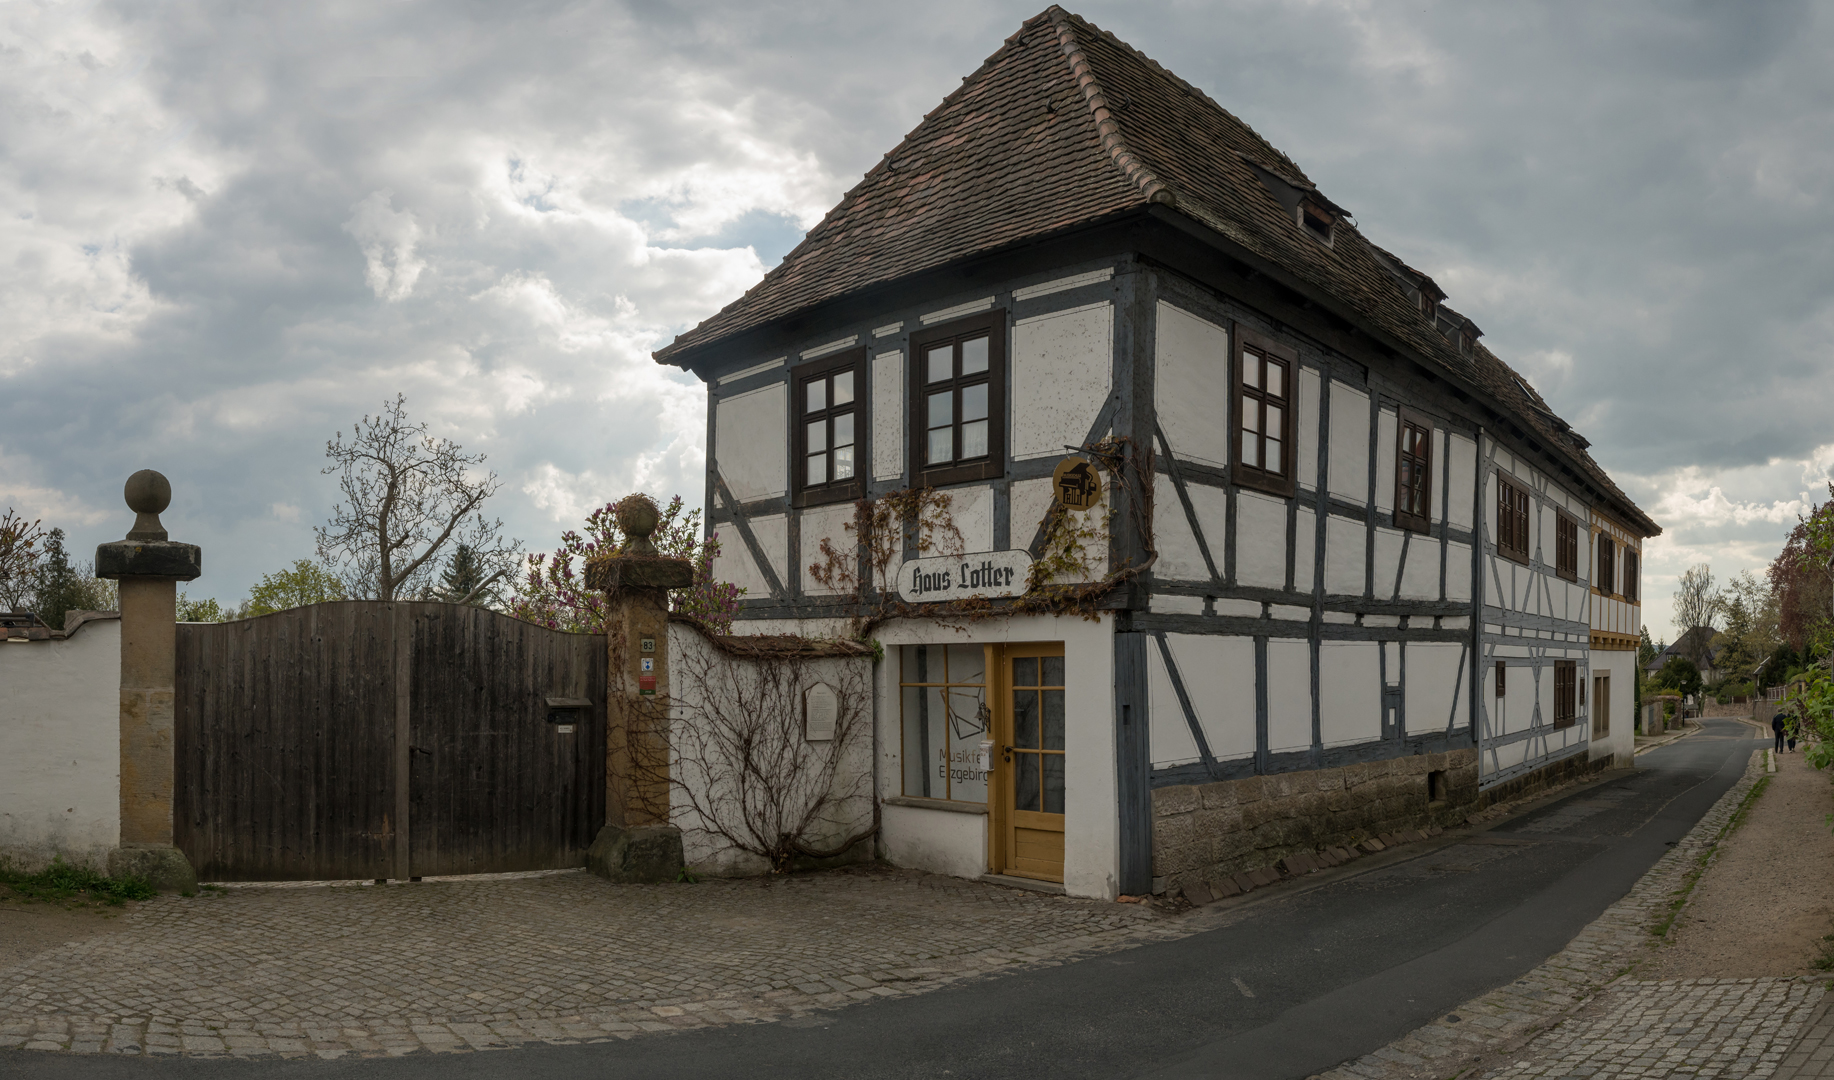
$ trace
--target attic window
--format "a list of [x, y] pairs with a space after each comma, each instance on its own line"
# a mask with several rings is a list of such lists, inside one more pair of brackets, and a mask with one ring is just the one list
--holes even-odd
[[1437, 301], [1423, 289], [1418, 292], [1420, 310], [1430, 320], [1435, 320], [1437, 316]]
[[1299, 221], [1308, 231], [1322, 242], [1328, 245], [1332, 244], [1332, 232], [1335, 219], [1330, 212], [1310, 201], [1303, 201], [1299, 208]]

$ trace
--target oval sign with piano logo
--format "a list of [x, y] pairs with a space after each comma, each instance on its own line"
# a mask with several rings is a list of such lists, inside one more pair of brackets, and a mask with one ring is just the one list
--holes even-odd
[[905, 562], [898, 572], [899, 596], [908, 603], [926, 603], [975, 598], [1017, 597], [1025, 593], [1033, 563], [1032, 557], [1026, 550], [1006, 550], [962, 555], [924, 558]]
[[1087, 511], [1101, 502], [1102, 490], [1099, 470], [1092, 462], [1079, 456], [1062, 459], [1053, 472], [1053, 494], [1057, 502], [1070, 511]]

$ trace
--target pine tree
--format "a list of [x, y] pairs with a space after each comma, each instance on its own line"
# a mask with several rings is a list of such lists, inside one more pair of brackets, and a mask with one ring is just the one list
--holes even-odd
[[55, 629], [63, 628], [67, 612], [75, 610], [113, 610], [119, 607], [115, 582], [96, 578], [91, 563], [72, 564], [65, 543], [65, 532], [61, 529], [54, 529], [45, 537], [43, 558], [36, 570], [34, 610], [47, 625]]

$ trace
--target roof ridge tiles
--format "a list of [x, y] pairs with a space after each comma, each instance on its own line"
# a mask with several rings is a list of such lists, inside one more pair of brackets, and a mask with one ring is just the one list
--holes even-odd
[[1107, 97], [1079, 43], [1071, 23], [1072, 16], [1057, 5], [1052, 5], [1046, 12], [1055, 28], [1061, 48], [1096, 123], [1102, 146], [1116, 165], [1140, 191], [1146, 201], [1177, 206], [1177, 197], [1173, 189], [1130, 148], [1117, 120], [1108, 106]]

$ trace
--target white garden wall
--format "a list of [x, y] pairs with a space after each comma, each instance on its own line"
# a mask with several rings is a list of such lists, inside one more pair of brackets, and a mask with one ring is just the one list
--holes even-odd
[[89, 616], [66, 638], [0, 643], [0, 857], [20, 869], [36, 869], [58, 856], [103, 870], [108, 852], [119, 843], [119, 722], [120, 620], [113, 615]]

